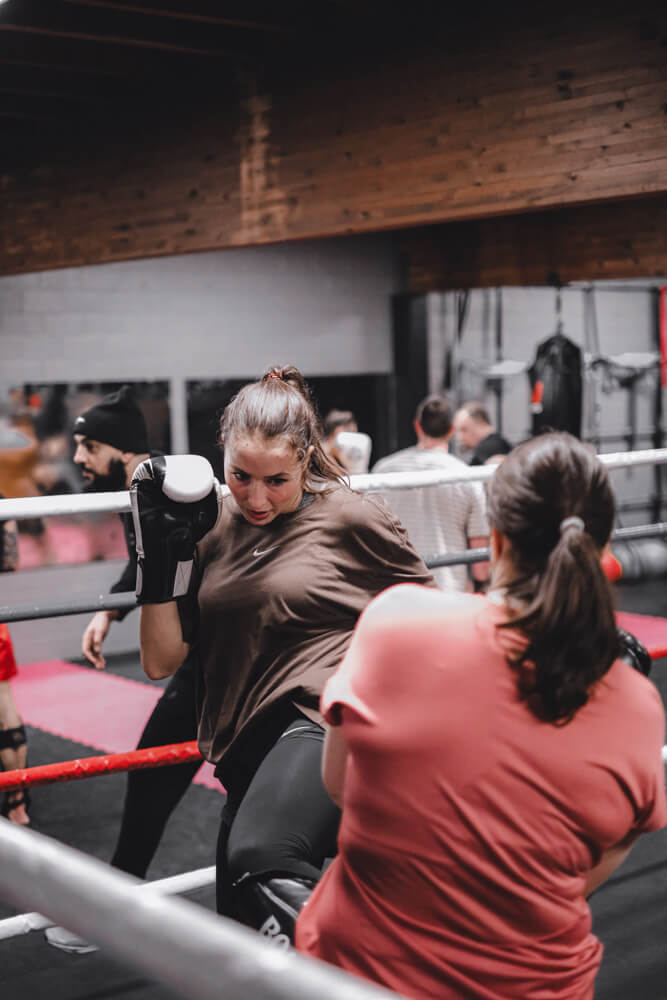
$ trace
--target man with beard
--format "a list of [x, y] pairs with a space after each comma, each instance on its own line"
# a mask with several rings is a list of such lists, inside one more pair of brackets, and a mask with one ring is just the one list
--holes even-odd
[[[87, 492], [121, 491], [128, 489], [133, 472], [140, 463], [149, 457], [148, 441], [145, 420], [129, 386], [124, 387], [108, 395], [78, 416], [74, 422], [73, 431], [76, 448], [73, 460], [82, 470]], [[84, 633], [82, 640], [82, 653], [98, 670], [105, 667], [102, 645], [113, 621], [121, 620], [127, 612], [103, 610], [94, 615]], [[112, 593], [134, 591], [136, 579], [136, 555], [133, 522], [130, 514], [121, 514], [129, 558], [121, 576], [111, 588]]]
[[[86, 410], [75, 420], [72, 431], [76, 444], [74, 462], [81, 467], [88, 492], [128, 490], [133, 473], [139, 463], [159, 453], [149, 451], [145, 420], [129, 386], [123, 386]], [[128, 773], [128, 783], [119, 837], [111, 865], [143, 879], [157, 847], [167, 820], [201, 765], [199, 761], [169, 767], [134, 771]], [[148, 720], [138, 744], [138, 749], [195, 740], [197, 733], [195, 694], [195, 658], [188, 658], [172, 678]], [[103, 610], [95, 614], [84, 632], [82, 643], [83, 654], [97, 670], [106, 666], [102, 646], [112, 622], [122, 619], [127, 612]], [[119, 579], [111, 588], [112, 592], [135, 591], [137, 564], [134, 529], [132, 515], [120, 514], [124, 527], [129, 559]], [[61, 927], [48, 929], [47, 936], [50, 943], [67, 951], [82, 953], [95, 950], [95, 946]]]

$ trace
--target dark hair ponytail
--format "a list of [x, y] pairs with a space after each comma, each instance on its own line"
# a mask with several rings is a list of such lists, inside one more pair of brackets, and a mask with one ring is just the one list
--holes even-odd
[[244, 386], [233, 398], [225, 409], [221, 423], [221, 442], [237, 434], [253, 435], [257, 433], [268, 439], [285, 437], [294, 448], [300, 461], [304, 460], [312, 447], [307, 466], [308, 479], [316, 484], [345, 482], [347, 478], [337, 464], [327, 456], [321, 444], [319, 428], [320, 420], [309, 388], [298, 368], [289, 366], [273, 366], [267, 370], [259, 381]]
[[520, 609], [504, 627], [518, 628], [529, 639], [526, 648], [511, 661], [519, 673], [519, 688], [537, 715], [549, 721], [564, 724], [587, 702], [592, 686], [607, 672], [619, 652], [611, 589], [600, 565], [601, 550], [609, 539], [614, 517], [614, 498], [605, 469], [590, 449], [566, 432], [541, 435], [515, 448], [497, 469], [489, 487], [489, 510], [492, 526], [509, 540], [515, 573], [505, 592], [508, 606]]

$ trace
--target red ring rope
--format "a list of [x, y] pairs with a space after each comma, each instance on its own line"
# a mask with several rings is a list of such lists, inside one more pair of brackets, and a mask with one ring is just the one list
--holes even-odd
[[118, 772], [169, 765], [197, 760], [202, 760], [196, 741], [182, 743], [76, 760], [7, 771], [0, 774], [0, 791], [69, 781]]

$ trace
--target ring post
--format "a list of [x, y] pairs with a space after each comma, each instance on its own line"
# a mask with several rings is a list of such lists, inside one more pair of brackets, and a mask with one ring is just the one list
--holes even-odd
[[137, 894], [138, 880], [32, 830], [22, 829], [2, 818], [0, 822], [0, 894], [16, 906], [27, 906], [104, 948], [109, 953], [190, 1000], [249, 1000], [313, 1000], [389, 1000], [397, 995], [295, 952], [277, 949], [255, 932], [184, 900], [165, 897], [147, 887]]

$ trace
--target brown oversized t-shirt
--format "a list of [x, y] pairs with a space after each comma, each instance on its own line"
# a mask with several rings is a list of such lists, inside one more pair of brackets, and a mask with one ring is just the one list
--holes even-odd
[[410, 543], [402, 526], [377, 497], [361, 495], [342, 485], [315, 496], [311, 502], [263, 527], [247, 523], [231, 496], [224, 497], [216, 525], [199, 545], [199, 624], [197, 640], [203, 683], [198, 743], [205, 758], [218, 764], [237, 738], [271, 706], [286, 695], [305, 708], [316, 708], [326, 681], [336, 669], [349, 644], [358, 617], [373, 597], [394, 583], [405, 582], [436, 584]]

